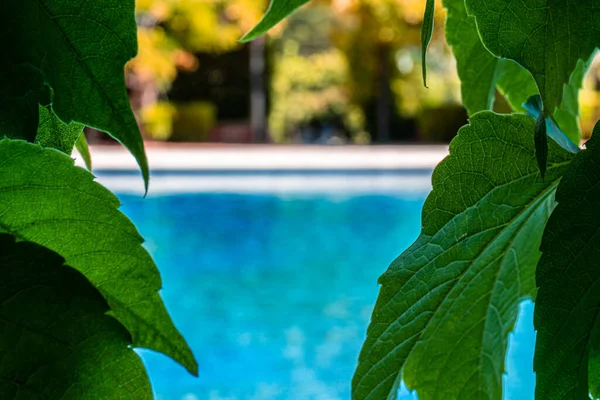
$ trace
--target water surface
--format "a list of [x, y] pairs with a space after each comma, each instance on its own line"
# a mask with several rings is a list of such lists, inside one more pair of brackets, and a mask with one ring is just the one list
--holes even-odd
[[[120, 196], [124, 212], [131, 217], [147, 240], [146, 246], [155, 258], [162, 275], [165, 288], [161, 294], [173, 318], [192, 348], [199, 362], [199, 378], [192, 377], [181, 367], [166, 357], [147, 351], [142, 351], [157, 398], [165, 400], [344, 400], [350, 398], [350, 382], [369, 319], [378, 291], [377, 278], [397, 255], [414, 241], [420, 231], [420, 212], [425, 196], [357, 195], [350, 196], [306, 195], [281, 196], [220, 194], [185, 194], [154, 197]], [[507, 399], [532, 399], [533, 382], [530, 359], [532, 351], [531, 309], [518, 322], [519, 340], [511, 342]], [[401, 399], [415, 398], [403, 389]]]

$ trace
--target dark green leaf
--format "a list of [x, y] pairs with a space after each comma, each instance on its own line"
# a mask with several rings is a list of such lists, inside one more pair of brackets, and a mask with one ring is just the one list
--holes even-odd
[[9, 60], [3, 60], [0, 64], [0, 138], [5, 136], [13, 138], [18, 138], [33, 142], [35, 138], [38, 122], [38, 99], [43, 89], [43, 76], [39, 70], [28, 63], [14, 64]]
[[270, 29], [280, 22], [295, 10], [311, 0], [271, 0], [269, 7], [261, 20], [254, 28], [240, 39], [241, 42], [247, 42], [257, 38], [265, 33]]
[[18, 400], [75, 399], [153, 399], [152, 391], [142, 362], [130, 347], [131, 336], [116, 320], [106, 314], [109, 308], [102, 296], [85, 278], [82, 274], [67, 266], [59, 255], [33, 243], [27, 242], [16, 243], [12, 236], [0, 233], [0, 331], [0, 352], [2, 359], [0, 366], [0, 398]]
[[112, 193], [94, 181], [90, 173], [73, 165], [73, 159], [58, 151], [20, 141], [4, 139], [0, 143], [0, 232], [8, 233], [22, 240], [35, 242], [63, 256], [67, 264], [84, 274], [105, 297], [114, 315], [130, 332], [135, 346], [149, 348], [163, 353], [175, 359], [195, 374], [197, 370], [197, 365], [191, 352], [184, 340], [173, 325], [158, 293], [161, 286], [160, 276], [149, 254], [142, 246], [143, 240], [133, 225], [118, 209], [119, 201]]
[[466, 0], [467, 12], [476, 18], [478, 30], [487, 49], [497, 56], [514, 60], [531, 72], [538, 86], [547, 114], [552, 115], [561, 102], [563, 95], [563, 85], [567, 84], [572, 73], [580, 60], [588, 60], [600, 41], [600, 15], [598, 5], [593, 1], [587, 0], [579, 1], [533, 0], [523, 2], [508, 0]]
[[[464, 0], [444, 0], [444, 5], [448, 10], [446, 26], [446, 38], [452, 49], [457, 61], [458, 73], [461, 80], [461, 89], [464, 106], [470, 114], [483, 110], [492, 109], [496, 87], [506, 99], [513, 109], [518, 112], [525, 112], [523, 105], [528, 98], [539, 93], [537, 86], [531, 74], [521, 66], [511, 60], [497, 58], [484, 47], [479, 36], [474, 17], [467, 15]], [[563, 103], [555, 112], [553, 118], [571, 141], [578, 145], [581, 138], [581, 133], [579, 125], [579, 106], [578, 95], [588, 65], [580, 60], [569, 80], [569, 84], [563, 87]]]
[[434, 24], [435, 0], [426, 0], [426, 7], [424, 15], [422, 28], [421, 35], [422, 59], [422, 71], [424, 86], [427, 87], [427, 64], [426, 60], [427, 52], [433, 34]]
[[[562, 131], [560, 128], [552, 118], [546, 118], [545, 121], [547, 135], [550, 137], [562, 147], [566, 150], [575, 153], [580, 151], [579, 147], [574, 144]], [[525, 104], [523, 105], [526, 110], [528, 115], [536, 119], [539, 119], [542, 113], [542, 103], [539, 95], [536, 95], [529, 98]]]
[[[582, 86], [585, 74], [590, 64], [579, 61], [575, 70], [571, 76], [568, 84], [563, 87], [563, 100], [561, 105], [555, 112], [552, 118], [547, 118], [546, 123], [548, 131], [548, 135], [553, 138], [566, 149], [579, 150], [579, 144], [581, 140], [581, 131], [579, 123], [580, 112], [579, 107], [579, 91]], [[514, 109], [520, 112], [525, 112], [537, 119], [537, 118], [543, 107], [540, 96], [537, 93], [537, 89], [532, 80], [533, 90], [530, 88], [524, 89], [527, 85], [523, 82], [518, 80], [516, 74], [509, 68], [504, 68], [498, 80], [498, 86]], [[521, 106], [517, 107], [515, 101], [521, 101], [527, 93], [536, 93], [535, 98], [535, 102], [529, 102], [534, 96], [529, 97], [526, 102], [524, 100]], [[510, 88], [508, 92], [503, 91], [505, 87]], [[516, 65], [512, 61], [511, 64]]]
[[80, 124], [73, 122], [67, 125], [59, 119], [50, 107], [39, 106], [39, 122], [36, 140], [40, 145], [57, 149], [67, 154], [71, 154], [75, 143], [82, 134], [84, 126]]
[[134, 0], [99, 0], [88, 2], [57, 0], [22, 0], [18, 1], [3, 1], [0, 5], [0, 13], [5, 18], [0, 30], [0, 38], [5, 46], [4, 53], [11, 59], [20, 62], [28, 62], [42, 69], [46, 80], [54, 90], [53, 109], [63, 122], [69, 123], [73, 121], [107, 132], [130, 150], [140, 165], [147, 186], [148, 168], [142, 139], [127, 96], [124, 77], [124, 64], [137, 54], [136, 24], [134, 10]]
[[40, 94], [38, 100], [39, 105], [46, 107], [50, 106], [52, 104], [53, 98], [53, 91], [51, 87], [47, 84], [45, 83], [42, 88], [40, 92]]
[[[553, 126], [548, 131], [549, 136], [554, 138], [558, 143], [562, 143], [565, 148], [577, 149], [581, 139], [581, 131], [579, 123], [580, 112], [579, 107], [579, 91], [582, 86], [585, 74], [590, 64], [579, 61], [575, 70], [569, 80], [569, 84], [563, 87], [563, 100], [561, 106], [556, 109], [552, 118], [547, 118], [547, 126]], [[517, 64], [510, 60], [502, 60], [503, 65], [498, 71], [497, 87], [515, 111], [528, 113], [537, 119], [538, 115], [542, 108], [541, 100], [536, 86], [530, 74]], [[532, 109], [525, 105], [533, 95], [537, 96], [536, 107], [539, 112], [531, 113]], [[568, 142], [561, 137], [565, 135]]]
[[534, 318], [537, 335], [534, 366], [537, 378], [536, 395], [538, 399], [588, 399], [588, 368], [593, 383], [590, 388], [594, 396], [598, 397], [598, 349], [600, 345], [600, 286], [600, 269], [597, 264], [600, 258], [600, 124], [597, 124], [591, 140], [586, 143], [586, 149], [578, 154], [558, 187], [556, 198], [558, 204], [545, 229], [541, 249], [543, 253], [537, 269], [536, 281], [539, 288]]
[[543, 110], [542, 111], [537, 118], [534, 132], [535, 152], [536, 158], [542, 179], [544, 178], [546, 172], [548, 155], [548, 143], [547, 138], [546, 119]]
[[83, 131], [76, 141], [75, 146], [77, 150], [85, 162], [86, 167], [90, 172], [92, 169], [92, 161], [91, 156], [86, 138]]
[[432, 192], [427, 199], [423, 211], [422, 233], [414, 244], [395, 260], [379, 281], [382, 285], [353, 382], [353, 400], [394, 399], [402, 377], [408, 387], [416, 390], [420, 400], [439, 399], [450, 400], [483, 398], [497, 400], [502, 399], [502, 380], [508, 336], [514, 325], [520, 301], [535, 294], [534, 272], [539, 256], [541, 233], [554, 204], [553, 192], [573, 155], [551, 142], [546, 180], [540, 179], [533, 143], [534, 119], [523, 115], [501, 115], [483, 111], [472, 116], [469, 125], [462, 128], [450, 146], [450, 155], [434, 171]]

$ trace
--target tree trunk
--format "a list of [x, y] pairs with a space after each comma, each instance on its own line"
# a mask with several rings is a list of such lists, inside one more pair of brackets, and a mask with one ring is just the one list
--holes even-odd
[[382, 143], [389, 142], [390, 136], [390, 109], [392, 96], [390, 86], [390, 66], [389, 57], [390, 47], [384, 44], [379, 46], [378, 47], [378, 71], [377, 78], [378, 82], [377, 103], [377, 111], [376, 115], [377, 125], [377, 140], [375, 141]]

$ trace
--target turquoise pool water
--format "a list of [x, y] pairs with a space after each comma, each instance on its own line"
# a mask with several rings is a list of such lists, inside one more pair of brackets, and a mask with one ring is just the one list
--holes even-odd
[[[123, 210], [137, 225], [162, 274], [165, 289], [161, 293], [173, 318], [193, 349], [199, 362], [199, 377], [195, 378], [166, 357], [147, 351], [140, 351], [148, 371], [158, 400], [341, 400], [350, 399], [350, 381], [372, 308], [378, 292], [376, 280], [394, 258], [416, 238], [420, 229], [420, 211], [425, 195], [397, 196], [385, 195], [302, 195], [284, 196], [217, 194], [185, 194], [143, 198], [122, 194]], [[517, 326], [517, 334], [512, 336], [507, 364], [506, 399], [531, 399], [534, 385], [532, 369], [533, 335], [531, 305], [524, 305]], [[401, 399], [416, 398], [402, 389]]]

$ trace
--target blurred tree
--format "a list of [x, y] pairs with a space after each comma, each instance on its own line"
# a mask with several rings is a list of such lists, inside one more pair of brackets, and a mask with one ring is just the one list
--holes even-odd
[[334, 48], [326, 51], [301, 56], [293, 42], [288, 42], [275, 65], [271, 86], [271, 97], [272, 103], [269, 117], [270, 133], [275, 142], [298, 141], [306, 143], [322, 143], [356, 141], [365, 141], [362, 110], [352, 103], [347, 90], [350, 73], [350, 69], [344, 54]]
[[[166, 127], [172, 125], [165, 122], [157, 123], [157, 115], [166, 118], [176, 112], [163, 112], [169, 108], [159, 104], [160, 95], [169, 90], [179, 71], [193, 71], [203, 66], [198, 63], [197, 53], [211, 53], [220, 54], [240, 49], [238, 39], [259, 20], [267, 5], [267, 0], [136, 0], [139, 49], [138, 56], [127, 65], [128, 86], [133, 106], [144, 121], [146, 116], [152, 116], [152, 120], [145, 124], [147, 132], [158, 139], [164, 139], [169, 137]], [[153, 128], [161, 126], [155, 134]], [[145, 108], [152, 109], [141, 112]]]
[[273, 70], [271, 76], [271, 104], [269, 116], [269, 128], [272, 139], [277, 142], [292, 141], [328, 143], [334, 141], [340, 142], [365, 140], [362, 110], [352, 101], [349, 90], [351, 76], [349, 63], [344, 54], [331, 41], [332, 32], [336, 30], [336, 16], [327, 1], [317, 1], [298, 10], [287, 20], [287, 24], [281, 35], [272, 41], [272, 56]]
[[335, 30], [333, 38], [335, 43], [346, 55], [351, 66], [351, 90], [354, 101], [362, 106], [367, 116], [367, 129], [371, 132], [374, 141], [402, 140], [411, 139], [406, 134], [414, 130], [409, 120], [419, 116], [426, 108], [458, 104], [459, 97], [458, 93], [459, 83], [450, 51], [445, 44], [443, 32], [445, 12], [439, 3], [436, 7], [434, 37], [429, 51], [428, 66], [430, 78], [430, 89], [424, 88], [419, 68], [420, 62], [420, 34], [425, 2], [420, 0], [330, 0], [343, 29]]
[[[179, 74], [178, 85], [169, 97], [182, 101], [210, 101], [215, 104], [218, 118], [237, 119], [250, 117], [256, 140], [266, 140], [264, 118], [267, 101], [263, 87], [271, 87], [269, 130], [278, 141], [288, 140], [291, 132], [306, 128], [310, 121], [335, 125], [360, 141], [365, 141], [365, 125], [375, 141], [381, 142], [411, 139], [416, 128], [430, 129], [428, 124], [414, 122], [430, 108], [443, 107], [457, 102], [459, 86], [450, 52], [442, 40], [444, 10], [436, 6], [436, 28], [429, 54], [430, 89], [424, 89], [420, 74], [420, 30], [424, 6], [422, 0], [314, 0], [299, 10], [283, 25], [278, 25], [270, 35], [275, 40], [252, 42], [251, 49], [241, 47], [237, 40], [258, 21], [269, 0], [137, 0], [139, 35], [139, 56], [128, 65], [128, 82], [134, 109], [146, 111], [139, 113], [149, 134], [156, 138], [170, 138], [173, 124], [163, 122], [161, 118], [177, 118], [178, 105], [167, 106], [159, 102], [161, 95], [170, 89]], [[232, 99], [232, 90], [243, 91], [235, 103], [221, 104], [219, 100], [226, 91]], [[272, 76], [265, 81], [265, 48], [271, 54]], [[241, 67], [245, 69], [234, 86], [230, 75], [239, 73]], [[231, 66], [222, 69], [221, 60]]]

